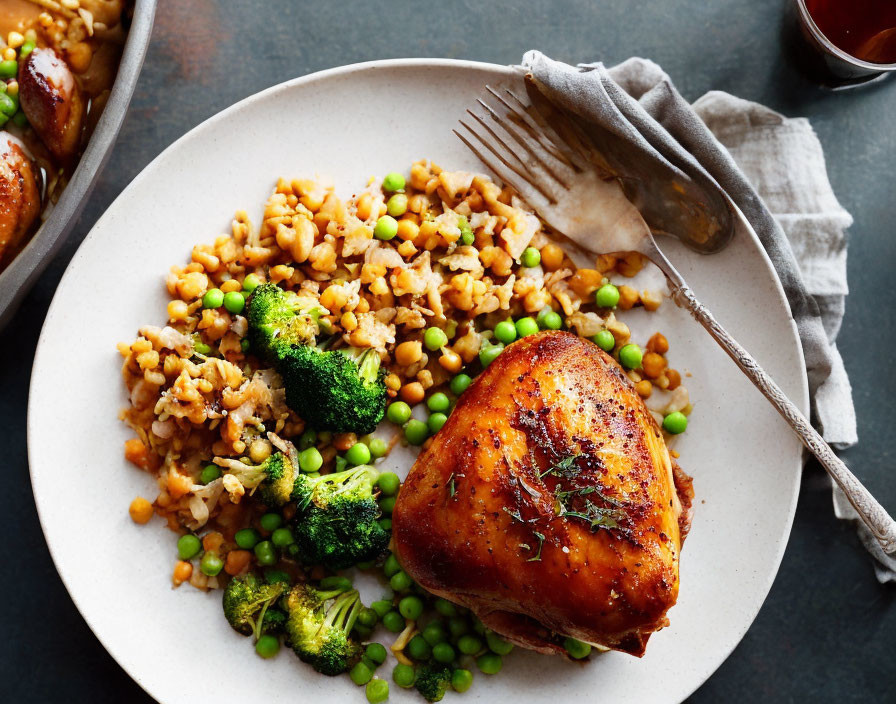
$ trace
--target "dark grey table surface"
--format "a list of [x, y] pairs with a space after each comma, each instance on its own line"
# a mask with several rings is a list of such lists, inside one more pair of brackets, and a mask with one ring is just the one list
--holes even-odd
[[[840, 344], [854, 388], [862, 442], [844, 454], [858, 475], [885, 505], [896, 512], [891, 407], [896, 381], [891, 365], [896, 337], [896, 320], [889, 299], [896, 248], [896, 78], [856, 91], [833, 93], [815, 87], [793, 68], [781, 22], [788, 0], [612, 0], [459, 1], [366, 3], [212, 0], [162, 0], [148, 57], [117, 147], [68, 244], [42, 277], [0, 339], [0, 420], [4, 433], [4, 483], [0, 504], [10, 534], [0, 544], [0, 569], [7, 595], [0, 658], [0, 700], [7, 702], [151, 702], [109, 656], [78, 614], [54, 569], [38, 523], [28, 475], [25, 434], [29, 378], [33, 354], [47, 306], [69, 260], [100, 214], [150, 160], [193, 126], [236, 101], [283, 80], [342, 64], [391, 57], [455, 57], [507, 64], [517, 62], [526, 49], [537, 48], [568, 62], [601, 60], [610, 65], [635, 54], [654, 59], [666, 69], [688, 100], [715, 88], [770, 105], [790, 116], [809, 116], [826, 150], [830, 178], [841, 202], [856, 218], [850, 232], [849, 271], [851, 289]], [[692, 698], [694, 702], [812, 701], [823, 702], [896, 701], [896, 588], [879, 584], [853, 530], [833, 518], [827, 479], [812, 463], [806, 471], [792, 534], [779, 574], [758, 617], [737, 650]], [[203, 661], [201, 642], [197, 642], [195, 662], [183, 663], [200, 677], [226, 677], [226, 668]], [[104, 549], [85, 534], [84, 550]], [[67, 471], [63, 452], [58, 471]]]

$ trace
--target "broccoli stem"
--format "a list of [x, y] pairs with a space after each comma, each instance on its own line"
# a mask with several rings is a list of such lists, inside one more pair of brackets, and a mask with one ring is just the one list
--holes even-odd
[[328, 611], [324, 620], [324, 626], [331, 627], [337, 627], [348, 633], [354, 624], [361, 607], [359, 598], [359, 594], [355, 589], [344, 593], [337, 597], [335, 601]]
[[380, 366], [381, 360], [378, 352], [372, 348], [365, 351], [361, 356], [359, 362], [359, 376], [365, 381], [371, 383], [376, 381]]

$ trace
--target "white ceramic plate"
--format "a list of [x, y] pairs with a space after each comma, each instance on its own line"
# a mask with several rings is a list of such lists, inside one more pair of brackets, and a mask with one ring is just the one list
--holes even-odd
[[[234, 210], [247, 207], [256, 221], [277, 176], [329, 175], [346, 196], [376, 176], [426, 157], [450, 168], [482, 168], [451, 133], [453, 123], [486, 84], [512, 80], [508, 68], [458, 61], [404, 60], [349, 66], [304, 77], [262, 92], [213, 117], [171, 146], [137, 177], [97, 223], [68, 268], [49, 311], [35, 359], [29, 407], [28, 440], [34, 494], [47, 541], [60, 574], [81, 613], [106, 648], [139, 684], [163, 704], [264, 699], [274, 702], [364, 701], [350, 679], [319, 676], [285, 650], [272, 662], [255, 657], [250, 641], [234, 634], [221, 615], [219, 594], [169, 586], [176, 539], [158, 520], [143, 528], [132, 523], [126, 509], [134, 495], [155, 496], [153, 480], [124, 461], [121, 446], [131, 434], [116, 418], [125, 401], [116, 342], [133, 339], [140, 325], [165, 323], [164, 275], [172, 263], [188, 262], [191, 246], [227, 231]], [[652, 637], [644, 659], [610, 652], [586, 666], [525, 652], [513, 653], [499, 677], [477, 675], [473, 689], [463, 696], [467, 702], [547, 701], [675, 702], [687, 697], [719, 666], [747, 631], [771, 586], [789, 534], [799, 484], [801, 448], [782, 421], [697, 324], [668, 302], [657, 313], [626, 316], [640, 340], [659, 328], [669, 336], [673, 365], [694, 375], [686, 380], [694, 405], [689, 431], [676, 442], [684, 468], [695, 476], [696, 517], [682, 556], [680, 601], [670, 612], [671, 626]], [[800, 347], [780, 286], [754, 234], [743, 231], [725, 252], [706, 259], [669, 244], [670, 258], [727, 328], [740, 339], [803, 409], [808, 397]], [[393, 685], [392, 701], [421, 701]]]

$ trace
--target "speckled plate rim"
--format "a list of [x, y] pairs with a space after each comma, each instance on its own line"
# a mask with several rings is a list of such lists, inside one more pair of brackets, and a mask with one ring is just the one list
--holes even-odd
[[[82, 263], [84, 246], [91, 242], [107, 217], [105, 213], [91, 231], [67, 268], [48, 311], [35, 356], [30, 387], [27, 430], [31, 479], [39, 518], [52, 557], [60, 576], [78, 610], [105, 648], [146, 692], [162, 701], [170, 701], [159, 696], [157, 682], [148, 673], [145, 665], [132, 662], [116, 654], [116, 645], [96, 623], [93, 612], [86, 608], [80, 594], [72, 586], [69, 564], [52, 539], [49, 527], [52, 523], [44, 505], [34, 460], [36, 447], [42, 433], [37, 422], [40, 411], [32, 400], [40, 397], [45, 359], [48, 355], [45, 342], [63, 309], [63, 299], [69, 282]], [[238, 102], [206, 120], [169, 146], [126, 187], [109, 209], [114, 210], [117, 204], [142, 187], [165, 157], [180, 150], [187, 141], [229, 119], [253, 104], [280, 93], [356, 73], [397, 68], [412, 69], [448, 68], [458, 71], [492, 72], [498, 78], [513, 76], [515, 68], [481, 62], [447, 59], [422, 59], [408, 58], [365, 62], [332, 68], [297, 78], [271, 87]], [[716, 658], [706, 664], [700, 676], [694, 677], [687, 687], [677, 689], [675, 699], [683, 700], [705, 682], [733, 651], [755, 618], [776, 576], [787, 542], [796, 508], [800, 483], [801, 457], [794, 457], [792, 480], [786, 486], [788, 493], [787, 512], [778, 540], [774, 543], [773, 568], [769, 570], [761, 587], [760, 598], [748, 614], [741, 614], [736, 635], [718, 649]], [[788, 345], [800, 364], [793, 371], [797, 378], [789, 380], [791, 397], [804, 412], [808, 412], [808, 386], [799, 339], [783, 290], [772, 265], [753, 230], [741, 215], [741, 231], [753, 241], [768, 274], [774, 283], [774, 291], [765, 291], [769, 306], [785, 310], [790, 324], [791, 339], [778, 343]], [[513, 688], [507, 683], [508, 692]]]

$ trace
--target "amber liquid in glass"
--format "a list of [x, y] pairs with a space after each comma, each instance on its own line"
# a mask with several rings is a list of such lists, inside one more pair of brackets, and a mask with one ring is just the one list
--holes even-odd
[[856, 58], [873, 63], [886, 64], [896, 62], [896, 0], [805, 0], [805, 5], [816, 24], [829, 41], [845, 52]]

